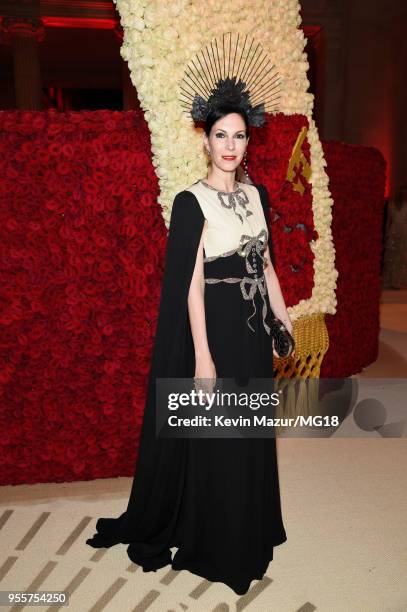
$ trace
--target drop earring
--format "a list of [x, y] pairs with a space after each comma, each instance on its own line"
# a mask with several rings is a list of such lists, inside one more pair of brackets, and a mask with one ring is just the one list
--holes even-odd
[[251, 184], [252, 184], [252, 181], [249, 175], [248, 170], [247, 151], [245, 151], [244, 158], [244, 163], [243, 163], [245, 178], [245, 182]]

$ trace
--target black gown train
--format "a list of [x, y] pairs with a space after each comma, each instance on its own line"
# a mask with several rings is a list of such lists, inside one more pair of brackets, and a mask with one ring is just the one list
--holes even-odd
[[[263, 270], [262, 252], [268, 244], [273, 263], [274, 257], [270, 229], [267, 190], [262, 186], [239, 184], [236, 191], [228, 194], [217, 191], [201, 180], [187, 189], [178, 193], [174, 200], [167, 243], [164, 275], [137, 462], [127, 509], [119, 518], [99, 518], [96, 524], [97, 533], [86, 543], [95, 548], [112, 546], [119, 543], [128, 544], [127, 552], [130, 559], [147, 571], [154, 571], [168, 564], [175, 570], [185, 569], [209, 580], [223, 582], [240, 595], [247, 592], [252, 580], [262, 578], [273, 558], [273, 548], [287, 540], [281, 512], [276, 445], [276, 438], [157, 438], [155, 432], [155, 378], [192, 378], [195, 373], [194, 347], [189, 320], [187, 300], [199, 243], [206, 219], [204, 238], [205, 314], [209, 348], [219, 378], [241, 376], [273, 378], [273, 351], [267, 322], [271, 312]], [[173, 546], [179, 548], [172, 559], [170, 550]]]

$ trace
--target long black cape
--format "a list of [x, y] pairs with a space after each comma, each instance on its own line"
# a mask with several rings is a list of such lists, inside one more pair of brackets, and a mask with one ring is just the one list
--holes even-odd
[[[195, 360], [194, 349], [188, 313], [188, 295], [205, 219], [201, 208], [195, 195], [186, 190], [178, 193], [174, 199], [166, 248], [165, 264], [155, 338], [150, 370], [136, 469], [126, 512], [117, 518], [100, 518], [96, 525], [97, 534], [86, 542], [94, 548], [109, 547], [118, 543], [129, 544], [127, 551], [130, 559], [142, 567], [144, 571], [154, 571], [172, 562], [170, 548], [178, 543], [173, 539], [183, 489], [188, 438], [157, 438], [155, 430], [156, 400], [156, 378], [188, 378], [194, 376]], [[269, 232], [268, 244], [273, 264], [274, 256], [269, 217], [269, 202], [266, 187], [257, 184]]]

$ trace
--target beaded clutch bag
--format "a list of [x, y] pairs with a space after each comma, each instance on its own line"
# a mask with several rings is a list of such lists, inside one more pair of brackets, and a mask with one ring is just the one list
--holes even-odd
[[274, 347], [279, 357], [284, 358], [289, 357], [292, 353], [295, 347], [295, 342], [293, 337], [280, 319], [273, 317], [271, 321], [270, 327], [271, 329], [270, 333], [273, 339]]

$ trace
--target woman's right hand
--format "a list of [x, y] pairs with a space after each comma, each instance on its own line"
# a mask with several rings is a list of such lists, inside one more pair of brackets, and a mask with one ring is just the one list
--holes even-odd
[[215, 366], [213, 361], [210, 355], [201, 358], [196, 358], [195, 377], [195, 387], [198, 392], [201, 388], [204, 393], [212, 393], [216, 382], [217, 375]]

